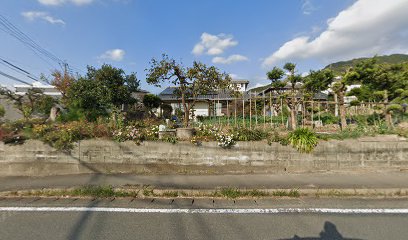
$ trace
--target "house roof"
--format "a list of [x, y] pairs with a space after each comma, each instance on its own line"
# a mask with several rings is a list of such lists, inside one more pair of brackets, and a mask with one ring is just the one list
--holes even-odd
[[232, 80], [232, 83], [241, 84], [249, 84], [249, 81], [248, 80], [240, 79], [238, 80]]
[[[220, 92], [214, 91], [212, 92], [207, 93], [209, 94], [202, 95], [198, 95], [196, 99], [201, 100], [233, 100], [235, 97], [231, 95], [231, 92], [224, 91]], [[181, 99], [173, 92], [176, 90], [176, 87], [168, 87], [162, 91], [158, 96], [164, 101], [169, 100], [177, 100]]]
[[[232, 100], [237, 99], [230, 93], [232, 92], [221, 91], [223, 92], [219, 92], [213, 91], [215, 92], [210, 92], [209, 94], [201, 95], [197, 96], [196, 100]], [[164, 101], [177, 101], [181, 99], [173, 92], [176, 90], [176, 87], [168, 87], [162, 91], [158, 96]], [[267, 88], [262, 91], [258, 92], [255, 92], [250, 90], [241, 94], [243, 94], [244, 95], [238, 98], [240, 99], [245, 98], [243, 99], [249, 100], [250, 96], [269, 96], [270, 88]], [[317, 100], [326, 100], [328, 99], [328, 95], [322, 92], [319, 92], [314, 95], [314, 99]], [[278, 97], [278, 93], [271, 93], [274, 98]], [[285, 89], [287, 88], [286, 86]]]

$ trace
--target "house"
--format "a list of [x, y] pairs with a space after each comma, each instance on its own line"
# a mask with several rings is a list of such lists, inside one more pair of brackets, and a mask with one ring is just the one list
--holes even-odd
[[[229, 111], [227, 107], [235, 98], [230, 91], [215, 91], [205, 95], [201, 95], [197, 96], [196, 102], [194, 108], [193, 116], [221, 116], [228, 115]], [[158, 95], [164, 103], [171, 105], [173, 110], [172, 114], [175, 114], [176, 109], [183, 109], [181, 105], [181, 100], [175, 93], [176, 87], [168, 87]], [[249, 84], [249, 80], [232, 80], [233, 87], [245, 95]]]
[[[260, 92], [255, 92], [252, 90], [250, 90], [251, 93], [256, 95], [259, 96], [263, 96], [267, 98], [270, 96], [274, 99], [278, 98], [280, 93], [281, 94], [291, 91], [292, 87], [291, 84], [287, 83], [283, 88], [277, 89], [271, 86], [266, 86], [262, 88]], [[314, 94], [313, 99], [315, 101], [327, 101], [328, 99], [328, 94], [327, 94], [322, 91]], [[299, 90], [301, 89], [303, 84], [301, 83], [296, 83], [295, 88], [296, 93], [297, 91], [296, 97], [301, 99], [302, 95], [302, 94]]]
[[52, 96], [58, 98], [62, 96], [61, 92], [54, 86], [46, 84], [44, 84], [40, 82], [35, 82], [31, 85], [24, 84], [18, 85], [14, 85], [15, 93], [18, 95], [26, 95], [29, 89], [39, 90], [45, 95]]

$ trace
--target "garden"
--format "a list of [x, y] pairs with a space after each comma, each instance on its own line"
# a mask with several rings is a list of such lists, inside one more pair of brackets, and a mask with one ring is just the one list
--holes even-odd
[[[38, 139], [61, 151], [70, 151], [79, 140], [98, 138], [120, 142], [133, 141], [136, 146], [144, 141], [163, 141], [175, 144], [179, 141], [188, 141], [199, 148], [204, 141], [216, 141], [221, 148], [232, 149], [239, 141], [263, 141], [267, 144], [278, 143], [291, 146], [301, 152], [310, 153], [319, 142], [333, 139], [340, 140], [385, 134], [396, 134], [408, 138], [408, 114], [406, 110], [408, 98], [407, 65], [387, 65], [379, 64], [372, 58], [347, 71], [339, 81], [334, 81], [334, 74], [328, 70], [311, 71], [309, 75], [303, 77], [296, 73], [295, 64], [287, 63], [283, 70], [276, 67], [266, 74], [271, 81], [269, 95], [250, 94], [246, 99], [231, 87], [231, 78], [214, 67], [195, 62], [192, 67], [184, 67], [164, 54], [161, 60], [152, 59], [151, 68], [147, 70], [146, 82], [159, 87], [163, 84], [176, 85], [182, 108], [174, 110], [156, 95], [146, 94], [142, 100], [135, 98], [133, 93], [138, 91], [140, 83], [135, 74], [126, 75], [123, 70], [109, 65], [104, 65], [100, 68], [88, 67], [88, 73], [84, 76], [73, 77], [68, 71], [55, 71], [51, 82], [61, 93], [61, 98], [52, 98], [32, 89], [24, 96], [18, 96], [8, 89], [2, 88], [0, 93], [22, 113], [23, 118], [15, 121], [4, 120], [5, 109], [0, 105], [0, 140], [6, 144], [20, 144], [29, 139]], [[243, 106], [228, 109], [226, 114], [219, 116], [197, 117], [193, 116], [195, 99], [217, 89], [229, 92], [242, 102]], [[315, 101], [312, 95], [329, 88], [333, 90], [326, 101]], [[179, 127], [190, 128], [193, 134], [190, 139], [179, 139], [176, 134]], [[346, 93], [346, 85], [361, 83], [360, 89]], [[347, 105], [343, 99], [349, 93], [358, 98]], [[175, 133], [161, 135], [161, 131]]]

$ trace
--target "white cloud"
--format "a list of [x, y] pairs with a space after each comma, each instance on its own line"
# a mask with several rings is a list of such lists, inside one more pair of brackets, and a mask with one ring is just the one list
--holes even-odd
[[67, 24], [61, 19], [58, 19], [51, 16], [46, 12], [32, 11], [26, 11], [28, 12], [23, 12], [21, 13], [23, 17], [30, 21], [35, 21], [33, 20], [41, 19], [48, 22], [52, 24], [59, 24], [63, 25]]
[[308, 15], [309, 15], [316, 10], [317, 10], [317, 9], [312, 2], [312, 0], [302, 0], [303, 4], [302, 2], [302, 8], [303, 14]]
[[39, 3], [44, 5], [53, 6], [57, 6], [62, 5], [66, 3], [71, 3], [79, 6], [84, 5], [86, 5], [91, 3], [95, 0], [38, 0]]
[[201, 41], [195, 45], [192, 51], [193, 54], [196, 55], [208, 54], [209, 55], [218, 55], [223, 53], [226, 49], [237, 45], [238, 43], [237, 41], [233, 40], [233, 36], [229, 35], [222, 34], [216, 35], [212, 35], [208, 33], [204, 32], [201, 36]]
[[297, 37], [285, 43], [276, 51], [262, 62], [264, 67], [269, 67], [281, 62], [289, 60], [291, 61], [312, 58], [326, 62], [357, 57], [388, 53], [395, 51], [408, 51], [408, 34], [406, 34], [408, 27], [408, 18], [405, 16], [408, 11], [408, 1], [404, 0], [378, 0], [374, 1], [370, 0], [359, 0], [348, 8], [339, 13], [336, 17], [332, 18], [327, 21], [328, 26], [320, 35], [315, 38], [308, 36]]
[[232, 79], [239, 79], [239, 76], [237, 74], [231, 73], [227, 75], [229, 75]]
[[226, 58], [224, 57], [214, 57], [212, 60], [213, 63], [224, 64], [231, 64], [237, 62], [243, 61], [247, 61], [250, 60], [246, 57], [238, 54], [234, 54]]
[[109, 60], [114, 61], [121, 61], [123, 60], [125, 55], [125, 51], [121, 49], [110, 49], [112, 50], [108, 50], [99, 57], [101, 59]]

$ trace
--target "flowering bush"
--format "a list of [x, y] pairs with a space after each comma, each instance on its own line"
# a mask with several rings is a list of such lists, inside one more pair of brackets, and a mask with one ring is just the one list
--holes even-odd
[[153, 127], [147, 129], [145, 133], [145, 136], [147, 140], [158, 140], [159, 134], [159, 126], [157, 125], [156, 125], [152, 126]]
[[135, 127], [131, 126], [128, 126], [121, 129], [117, 130], [114, 131], [112, 135], [113, 135], [113, 139], [119, 142], [128, 141], [126, 140], [135, 141], [136, 143], [140, 143], [143, 139], [143, 135], [139, 129]]
[[236, 141], [234, 139], [234, 135], [232, 134], [217, 133], [216, 136], [216, 141], [218, 142], [218, 146], [222, 147], [223, 148], [229, 148], [233, 147], [236, 143]]
[[216, 140], [216, 134], [221, 130], [216, 127], [210, 124], [206, 125], [206, 124], [199, 123], [199, 125], [197, 129], [196, 130], [196, 135], [201, 138], [207, 141], [212, 140]]

